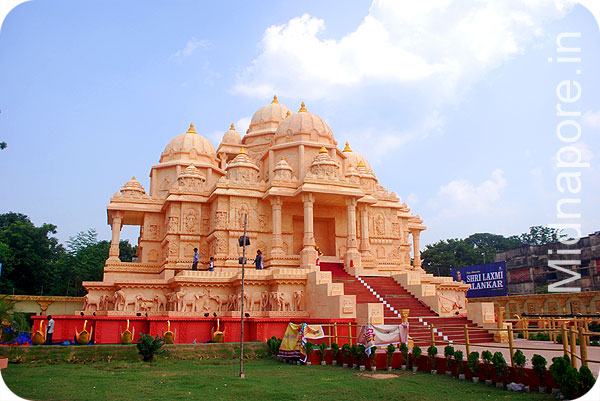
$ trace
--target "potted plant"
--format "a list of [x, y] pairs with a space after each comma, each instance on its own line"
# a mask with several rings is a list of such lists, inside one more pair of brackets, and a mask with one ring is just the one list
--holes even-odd
[[352, 351], [351, 353], [351, 348], [349, 344], [345, 343], [347, 344], [343, 344], [341, 350], [343, 357], [343, 362], [344, 360], [343, 367], [348, 367], [349, 365], [350, 358]]
[[418, 360], [422, 354], [422, 352], [421, 348], [417, 345], [415, 344], [412, 351], [413, 359], [413, 368], [412, 366], [413, 373], [416, 373], [418, 369], [418, 368], [417, 364]]
[[387, 359], [387, 370], [388, 372], [392, 370], [392, 361], [395, 351], [395, 347], [393, 344], [389, 344], [386, 349]]
[[527, 360], [525, 356], [521, 350], [517, 350], [513, 355], [513, 364], [516, 368], [519, 379], [524, 384], [523, 388], [525, 392], [529, 392], [529, 387], [527, 384], [526, 376], [524, 368]]
[[359, 369], [360, 371], [364, 371], [366, 366], [365, 367], [366, 350], [363, 344], [358, 344], [356, 354], [356, 359], [359, 364]]
[[309, 366], [311, 365], [311, 356], [312, 352], [314, 349], [314, 344], [309, 341], [308, 341], [304, 344], [304, 348], [306, 353], [306, 365]]
[[406, 370], [408, 362], [408, 353], [409, 351], [406, 343], [400, 343], [399, 348], [402, 357], [401, 368], [402, 370]]
[[377, 368], [376, 363], [376, 352], [377, 348], [376, 346], [372, 346], [370, 351], [369, 358], [370, 356], [371, 370], [372, 372], [376, 372]]
[[478, 383], [479, 379], [478, 375], [479, 363], [479, 353], [475, 351], [473, 351], [468, 355], [467, 360], [467, 364], [469, 369], [472, 373], [473, 374], [473, 378], [472, 379], [473, 383]]
[[431, 374], [437, 374], [436, 365], [436, 357], [438, 353], [438, 351], [434, 344], [432, 344], [428, 347], [427, 351], [429, 359], [431, 363]]
[[338, 344], [334, 342], [331, 345], [331, 351], [333, 359], [332, 361], [332, 365], [337, 365], [337, 358], [340, 352], [340, 348]]
[[457, 366], [457, 370], [458, 376], [460, 380], [465, 380], [465, 375], [463, 372], [464, 367], [463, 352], [462, 350], [456, 350], [454, 354], [454, 359], [456, 360]]
[[492, 362], [498, 378], [498, 382], [496, 384], [496, 388], [504, 388], [504, 384], [503, 380], [508, 370], [508, 367], [505, 358], [501, 352], [495, 352], [492, 358]]
[[485, 367], [485, 372], [487, 379], [486, 378], [485, 383], [486, 385], [490, 385], [492, 384], [491, 373], [490, 365], [493, 357], [491, 352], [488, 350], [482, 352], [481, 356]]
[[321, 365], [326, 365], [326, 356], [327, 350], [328, 348], [326, 343], [324, 342], [322, 342], [318, 347], [318, 351], [321, 361]]
[[534, 354], [532, 358], [532, 363], [534, 372], [539, 380], [539, 393], [545, 393], [546, 389], [543, 385], [544, 376], [546, 371], [547, 361], [542, 355]]
[[358, 348], [356, 344], [353, 344], [350, 348], [351, 353], [352, 357], [352, 368], [358, 368]]
[[444, 355], [446, 359], [446, 366], [447, 368], [446, 375], [451, 376], [452, 374], [452, 360], [454, 356], [454, 349], [451, 345], [446, 345], [444, 348]]
[[146, 334], [140, 333], [140, 339], [137, 344], [137, 348], [139, 352], [142, 356], [144, 362], [152, 362], [155, 354], [159, 352], [160, 348], [164, 345], [164, 340], [158, 335], [155, 337]]

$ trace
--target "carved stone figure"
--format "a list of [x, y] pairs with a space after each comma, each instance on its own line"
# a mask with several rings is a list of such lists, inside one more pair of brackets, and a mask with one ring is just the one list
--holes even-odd
[[234, 294], [229, 294], [228, 298], [227, 309], [227, 310], [232, 311], [238, 310], [237, 309], [237, 296]]
[[83, 308], [84, 312], [88, 312], [90, 311], [92, 306], [94, 306], [97, 311], [100, 310], [101, 298], [100, 296], [91, 294], [86, 294], [84, 297], [84, 304]]
[[251, 294], [250, 301], [249, 310], [256, 311], [258, 311], [262, 310], [263, 296], [263, 294], [268, 295], [268, 292], [264, 291], [263, 292], [257, 291]]
[[271, 292], [270, 295], [270, 301], [269, 310], [274, 311], [282, 311], [283, 309], [283, 301], [281, 297], [280, 296], [279, 292]]
[[292, 311], [292, 295], [288, 293], [283, 292], [279, 293], [279, 294], [281, 305], [281, 310], [284, 311]]
[[154, 303], [154, 310], [157, 311], [166, 311], [166, 309], [167, 299], [165, 295], [161, 294], [156, 294], [153, 299]]
[[302, 309], [302, 304], [304, 296], [304, 291], [300, 290], [296, 290], [298, 291], [294, 291], [293, 295], [294, 301], [294, 310], [297, 311], [301, 311]]
[[126, 298], [123, 290], [120, 289], [115, 292], [114, 297], [114, 310], [117, 311], [124, 311], [125, 309]]
[[261, 294], [261, 301], [260, 310], [265, 311], [267, 311], [269, 307], [269, 299], [270, 301], [269, 292], [267, 291], [263, 291]]
[[185, 224], [186, 232], [191, 233], [195, 232], [196, 231], [197, 211], [193, 209], [189, 209], [186, 213], [185, 220]]
[[212, 294], [210, 289], [209, 288], [208, 293], [209, 299], [215, 301], [216, 303], [216, 311], [222, 311], [224, 305], [226, 301], [225, 298], [218, 294]]

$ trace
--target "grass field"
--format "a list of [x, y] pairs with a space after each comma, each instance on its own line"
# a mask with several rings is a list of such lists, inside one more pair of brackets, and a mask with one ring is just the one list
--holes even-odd
[[85, 363], [74, 363], [58, 362], [54, 364], [35, 362], [12, 364], [1, 372], [8, 387], [21, 397], [34, 400], [165, 400], [194, 399], [229, 400], [235, 399], [254, 400], [344, 400], [348, 399], [383, 400], [433, 400], [437, 401], [466, 400], [553, 400], [550, 395], [517, 393], [500, 390], [481, 384], [475, 384], [440, 375], [433, 376], [424, 372], [415, 374], [405, 371], [394, 372], [391, 379], [376, 380], [371, 373], [362, 373], [346, 368], [327, 366], [297, 366], [278, 362], [269, 358], [251, 359], [245, 363], [246, 379], [238, 379], [239, 361], [228, 359], [201, 359], [183, 360], [158, 358], [154, 363], [121, 361]]

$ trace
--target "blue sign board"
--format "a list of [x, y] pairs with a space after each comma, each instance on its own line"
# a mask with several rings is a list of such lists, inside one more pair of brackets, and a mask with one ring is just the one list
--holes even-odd
[[451, 269], [452, 276], [455, 281], [471, 284], [471, 288], [467, 291], [467, 298], [503, 296], [507, 296], [506, 281], [506, 273], [505, 262], [498, 262], [485, 264]]

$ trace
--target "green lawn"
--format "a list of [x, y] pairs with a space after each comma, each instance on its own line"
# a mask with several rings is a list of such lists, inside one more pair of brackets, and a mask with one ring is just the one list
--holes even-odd
[[233, 399], [256, 400], [304, 400], [339, 399], [394, 400], [429, 400], [442, 401], [461, 400], [552, 400], [552, 396], [533, 393], [527, 394], [504, 391], [481, 384], [475, 384], [440, 375], [433, 376], [424, 372], [415, 373], [403, 371], [394, 372], [396, 378], [383, 380], [373, 379], [371, 372], [359, 376], [357, 371], [346, 368], [327, 366], [297, 366], [283, 363], [270, 359], [251, 359], [245, 363], [246, 379], [238, 379], [239, 361], [228, 359], [178, 360], [161, 358], [152, 363], [120, 361], [113, 362], [75, 363], [59, 362], [51, 365], [39, 362], [12, 364], [1, 372], [8, 387], [21, 397], [34, 400], [155, 400], [200, 399], [229, 400]]

